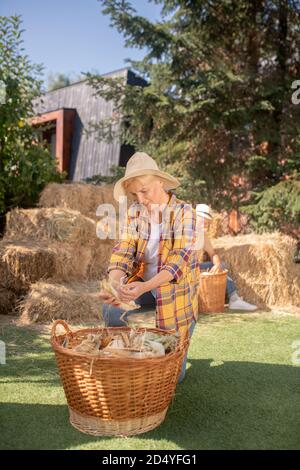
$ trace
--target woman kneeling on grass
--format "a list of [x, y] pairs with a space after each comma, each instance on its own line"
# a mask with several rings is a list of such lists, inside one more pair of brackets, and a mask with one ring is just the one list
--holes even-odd
[[[159, 170], [155, 161], [147, 153], [137, 152], [128, 161], [125, 174], [114, 186], [114, 198], [119, 201], [120, 196], [132, 195], [136, 201], [129, 208], [127, 214], [127, 224], [122, 231], [122, 238], [114, 247], [107, 271], [111, 280], [118, 283], [117, 291], [120, 300], [127, 302], [134, 300], [143, 307], [155, 308], [157, 328], [168, 330], [173, 329], [182, 334], [189, 332], [191, 338], [198, 315], [198, 302], [197, 293], [200, 273], [196, 248], [197, 240], [196, 213], [192, 206], [177, 199], [173, 193], [166, 192], [179, 186], [178, 180], [170, 175]], [[115, 298], [101, 290], [100, 297], [104, 301], [103, 316], [106, 326], [125, 326], [129, 315], [137, 311], [135, 309], [124, 314]], [[178, 382], [182, 381], [185, 375], [187, 355], [186, 354]], [[125, 285], [119, 281], [125, 276], [129, 276]]]

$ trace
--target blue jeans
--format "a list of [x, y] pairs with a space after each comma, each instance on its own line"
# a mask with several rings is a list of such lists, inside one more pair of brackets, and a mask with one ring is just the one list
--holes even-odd
[[[235, 284], [231, 277], [230, 277], [228, 273], [227, 274], [226, 294], [228, 301], [233, 292], [237, 291], [236, 285]], [[200, 269], [203, 270], [211, 269], [213, 267], [213, 263], [211, 262], [202, 262], [204, 263], [200, 263]], [[223, 269], [226, 269], [226, 266], [223, 262], [222, 265]]]
[[[129, 315], [139, 312], [143, 312], [140, 310], [131, 310], [127, 312], [122, 321], [120, 318], [124, 311], [124, 310], [109, 304], [103, 304], [102, 313], [103, 319], [106, 326], [113, 326], [117, 327], [122, 326], [127, 326], [127, 320]], [[136, 299], [135, 302], [143, 307], [156, 309], [156, 302], [155, 298], [151, 292], [146, 292]], [[187, 351], [183, 363], [181, 371], [178, 379], [178, 383], [182, 382], [185, 376], [187, 360]], [[196, 323], [194, 320], [191, 324], [189, 332], [191, 337], [195, 327]]]
[[[183, 363], [180, 374], [178, 379], [178, 383], [181, 383], [183, 380], [185, 376], [186, 371], [187, 359], [187, 355], [188, 351], [187, 351], [184, 358]], [[190, 338], [191, 338], [196, 324], [196, 322], [194, 319], [190, 326], [189, 333]]]

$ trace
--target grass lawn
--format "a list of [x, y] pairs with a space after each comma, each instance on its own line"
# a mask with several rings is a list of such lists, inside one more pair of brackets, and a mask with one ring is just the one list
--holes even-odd
[[1, 422], [0, 449], [95, 449], [99, 450], [134, 449], [159, 450], [184, 449], [300, 449], [300, 366], [293, 365], [292, 358], [293, 351], [292, 344], [295, 340], [300, 340], [300, 316], [272, 313], [255, 314], [229, 314], [201, 317], [193, 336], [189, 353], [189, 363], [185, 381], [177, 386], [175, 398], [170, 407], [165, 421], [159, 428], [139, 436], [127, 438], [104, 438], [89, 436], [79, 432], [70, 425], [68, 419], [68, 410], [49, 340], [49, 333], [38, 329], [21, 328], [11, 324], [5, 324], [2, 328], [0, 339], [5, 341], [7, 354], [6, 365], [0, 365], [0, 418]]

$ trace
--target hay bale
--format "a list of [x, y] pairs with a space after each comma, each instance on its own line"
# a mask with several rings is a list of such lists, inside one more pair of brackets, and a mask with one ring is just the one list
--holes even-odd
[[16, 294], [12, 291], [8, 289], [4, 288], [0, 286], [0, 313], [1, 315], [14, 314], [15, 306], [16, 306], [17, 298]]
[[219, 238], [217, 237], [221, 237], [226, 234], [225, 233], [223, 228], [224, 218], [222, 214], [214, 212], [213, 214], [213, 218], [209, 224], [209, 226], [207, 232], [210, 239]]
[[74, 246], [65, 243], [53, 242], [50, 244], [43, 241], [34, 241], [29, 239], [9, 240], [0, 240], [0, 263], [1, 285], [18, 293], [23, 293], [28, 290], [31, 284], [43, 279], [52, 279], [58, 281], [80, 280], [86, 277], [92, 254], [91, 249], [81, 246], [77, 246], [75, 251]]
[[114, 185], [96, 185], [81, 183], [60, 184], [56, 183], [50, 183], [45, 187], [40, 196], [38, 206], [46, 208], [53, 207], [59, 207], [78, 211], [82, 214], [95, 220], [97, 219], [96, 210], [99, 205], [105, 203], [112, 204], [118, 212], [118, 205], [113, 196], [113, 189]]
[[32, 238], [42, 240], [55, 240], [69, 243], [73, 243], [85, 245], [92, 245], [97, 238], [96, 233], [96, 222], [88, 217], [83, 216], [80, 212], [68, 209], [53, 208], [39, 209], [22, 209], [16, 208], [9, 212], [6, 219], [6, 227], [4, 239], [20, 238], [20, 236], [28, 238]]
[[38, 282], [32, 285], [30, 290], [25, 298], [18, 304], [18, 310], [20, 314], [19, 323], [24, 324], [39, 322], [51, 321], [57, 319], [63, 319], [69, 322], [77, 321], [96, 320], [100, 323], [101, 317], [101, 302], [99, 298], [99, 281], [87, 282], [58, 283], [50, 282]]
[[300, 265], [293, 262], [293, 258], [296, 242], [290, 237], [276, 233], [271, 234], [257, 235], [256, 234], [242, 235], [235, 237], [224, 237], [214, 240], [213, 244], [217, 252], [225, 262], [229, 270], [231, 276], [237, 284], [239, 294], [248, 301], [261, 307], [270, 306], [287, 306], [289, 305], [300, 306]]
[[87, 273], [86, 277], [88, 280], [97, 279], [101, 279], [106, 271], [109, 263], [112, 251], [113, 246], [116, 244], [114, 240], [113, 243], [107, 244], [100, 244], [92, 249], [90, 261], [87, 268]]
[[4, 274], [1, 278], [1, 285], [16, 292], [21, 293], [28, 289], [30, 284], [45, 276], [51, 276], [54, 270], [54, 256], [45, 246], [38, 244], [33, 245], [28, 241], [23, 240], [22, 242], [15, 241], [6, 241], [2, 240], [0, 243], [0, 258], [1, 270]]

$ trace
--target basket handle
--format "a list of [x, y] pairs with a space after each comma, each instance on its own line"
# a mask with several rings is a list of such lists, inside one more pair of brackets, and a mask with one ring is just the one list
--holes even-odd
[[69, 327], [67, 323], [63, 320], [57, 320], [53, 323], [51, 331], [51, 338], [57, 340], [57, 336], [56, 331], [58, 325], [59, 325], [63, 326], [66, 331], [67, 336], [68, 335], [72, 335], [72, 332]]
[[185, 334], [181, 334], [180, 337], [179, 341], [180, 347], [184, 347], [188, 341], [189, 339], [189, 328], [187, 328], [184, 333]]

